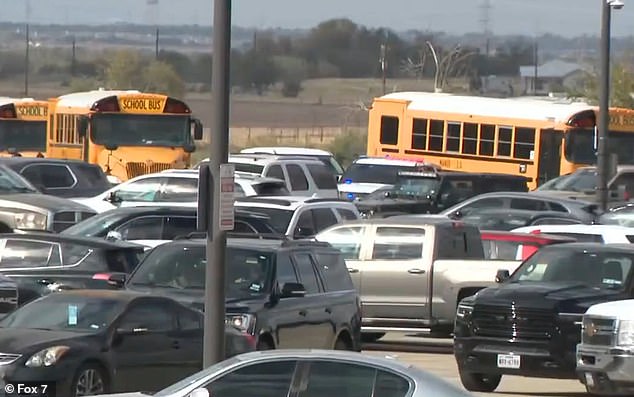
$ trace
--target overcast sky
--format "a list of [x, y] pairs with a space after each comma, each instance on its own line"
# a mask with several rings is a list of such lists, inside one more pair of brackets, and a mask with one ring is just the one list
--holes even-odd
[[[264, 27], [309, 28], [324, 20], [337, 17], [348, 17], [357, 23], [373, 27], [385, 26], [396, 30], [415, 29], [442, 31], [456, 34], [483, 31], [481, 0], [238, 0], [233, 0], [233, 24], [245, 27]], [[76, 24], [81, 23], [94, 24], [121, 21], [137, 23], [154, 23], [157, 19], [160, 24], [190, 24], [211, 25], [213, 0], [159, 0], [159, 6], [147, 6], [145, 0], [0, 0], [1, 7], [0, 20], [5, 21], [23, 22], [26, 18], [26, 3], [31, 3], [31, 21], [40, 23]], [[587, 34], [594, 35], [599, 33], [601, 0], [489, 0], [491, 4], [489, 18], [491, 30], [496, 34], [532, 34], [553, 33], [568, 36]], [[634, 35], [634, 0], [623, 0], [626, 4], [623, 9], [614, 12], [612, 28], [614, 35], [623, 36]]]

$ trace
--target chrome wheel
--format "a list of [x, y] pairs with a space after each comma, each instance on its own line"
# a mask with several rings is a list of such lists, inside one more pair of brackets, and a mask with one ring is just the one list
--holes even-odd
[[83, 368], [78, 374], [75, 385], [75, 397], [86, 396], [92, 396], [105, 393], [105, 386], [103, 377], [100, 371], [95, 368]]

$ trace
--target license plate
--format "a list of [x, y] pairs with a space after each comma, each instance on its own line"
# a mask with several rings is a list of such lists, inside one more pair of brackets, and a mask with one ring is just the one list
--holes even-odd
[[585, 378], [587, 386], [592, 387], [594, 386], [594, 379], [592, 374], [590, 373], [584, 373]]
[[510, 355], [498, 354], [497, 359], [497, 366], [500, 368], [504, 368], [519, 369], [521, 361], [521, 356], [515, 355]]

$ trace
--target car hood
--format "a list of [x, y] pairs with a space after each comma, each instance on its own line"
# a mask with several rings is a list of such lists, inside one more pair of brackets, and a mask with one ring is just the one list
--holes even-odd
[[349, 193], [347, 192], [355, 193], [368, 194], [382, 188], [386, 188], [392, 186], [388, 184], [372, 183], [356, 183], [344, 183], [338, 185], [338, 190], [343, 193]]
[[[157, 287], [143, 286], [128, 284], [126, 289], [138, 292], [158, 294], [172, 298], [186, 305], [193, 306], [201, 309], [204, 302], [204, 290], [186, 289], [163, 287]], [[228, 297], [225, 302], [227, 310], [232, 310], [234, 309], [239, 312], [243, 311], [243, 308], [252, 307], [251, 304], [261, 303], [265, 298], [265, 294], [243, 297]]]
[[14, 205], [11, 203], [22, 203], [28, 205], [47, 209], [54, 212], [61, 211], [72, 211], [95, 212], [88, 207], [75, 201], [50, 195], [35, 193], [20, 193], [16, 194], [4, 195], [0, 196], [0, 206]]
[[7, 353], [12, 353], [33, 354], [42, 349], [60, 344], [68, 344], [69, 340], [73, 339], [73, 345], [77, 345], [78, 339], [94, 336], [91, 334], [82, 334], [74, 332], [37, 329], [13, 328], [0, 328], [0, 351]]
[[597, 303], [614, 300], [619, 300], [623, 293], [622, 291], [593, 287], [581, 283], [567, 282], [540, 283], [534, 282], [506, 282], [497, 286], [487, 288], [478, 292], [475, 297], [475, 304], [507, 305], [513, 304], [519, 307], [552, 310], [556, 310], [560, 312], [583, 313], [590, 306]]

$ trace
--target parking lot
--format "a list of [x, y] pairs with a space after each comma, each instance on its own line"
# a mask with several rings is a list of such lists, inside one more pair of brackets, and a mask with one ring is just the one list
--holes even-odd
[[[453, 342], [449, 339], [435, 339], [413, 336], [405, 336], [398, 334], [388, 334], [377, 343], [369, 344], [364, 347], [364, 353], [375, 355], [390, 355], [440, 376], [446, 380], [460, 386], [459, 376], [451, 348]], [[509, 377], [504, 377], [498, 390], [494, 393], [473, 393], [477, 395], [511, 396], [515, 397], [526, 396], [535, 396], [546, 397], [550, 396], [565, 397], [587, 396], [584, 387], [577, 380], [536, 379], [520, 377]]]

